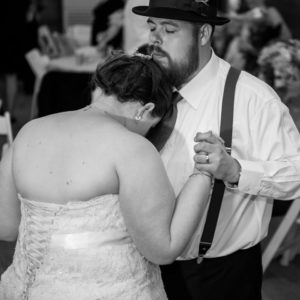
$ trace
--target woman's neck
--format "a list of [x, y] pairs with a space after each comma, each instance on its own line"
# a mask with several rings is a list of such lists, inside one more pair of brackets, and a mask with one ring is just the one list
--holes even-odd
[[92, 110], [96, 112], [98, 112], [113, 120], [118, 123], [127, 128], [127, 124], [125, 115], [122, 112], [122, 108], [120, 107], [122, 104], [112, 96], [105, 96], [91, 103], [87, 108], [88, 110]]

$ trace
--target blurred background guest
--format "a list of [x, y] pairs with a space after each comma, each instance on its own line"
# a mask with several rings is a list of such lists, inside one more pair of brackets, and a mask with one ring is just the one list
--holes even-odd
[[[300, 40], [294, 39], [283, 41], [274, 41], [262, 49], [258, 57], [257, 63], [259, 67], [259, 77], [273, 87], [280, 96], [281, 100], [286, 104], [297, 128], [300, 132]], [[273, 217], [280, 217], [284, 216], [290, 207], [293, 201], [282, 202], [282, 201], [274, 200], [274, 204], [272, 214]]]
[[233, 66], [239, 69], [245, 70], [254, 75], [256, 75], [258, 71], [257, 58], [259, 53], [262, 48], [273, 40], [279, 39], [281, 29], [280, 25], [273, 26], [273, 24], [269, 23], [267, 19], [261, 18], [256, 19], [249, 19], [243, 23], [239, 33], [236, 37], [232, 39], [224, 55], [226, 61], [227, 61]]
[[245, 0], [248, 9], [243, 13], [238, 13], [234, 11], [230, 11], [229, 17], [233, 20], [237, 20], [243, 22], [251, 20], [259, 19], [263, 19], [269, 24], [274, 27], [280, 26], [280, 39], [288, 39], [292, 37], [291, 32], [286, 23], [284, 19], [276, 7], [267, 5], [265, 0]]
[[262, 50], [258, 58], [258, 64], [260, 68], [259, 77], [273, 87], [280, 96], [282, 101], [287, 105], [299, 131], [300, 129], [300, 40], [292, 39], [287, 41], [277, 41], [262, 49]]
[[291, 38], [292, 34], [284, 19], [276, 7], [269, 5], [270, 1], [260, 0], [227, 0], [223, 6], [223, 14], [231, 19], [231, 22], [223, 28], [216, 28], [216, 32], [214, 40], [214, 44], [216, 47], [216, 52], [227, 61], [237, 68], [245, 70], [253, 74], [257, 74], [257, 65], [256, 63], [258, 54], [263, 47], [273, 40], [277, 39], [281, 39], [285, 40]]
[[37, 41], [37, 31], [36, 16], [37, 2], [33, 0], [14, 1], [12, 0], [2, 0], [0, 3], [1, 18], [0, 19], [0, 34], [1, 38], [0, 57], [0, 74], [3, 80], [3, 86], [1, 96], [3, 99], [3, 110], [9, 111], [13, 116], [14, 112], [14, 106], [18, 88], [18, 80], [22, 79], [28, 84], [28, 70], [29, 72], [29, 76], [32, 76], [27, 65], [24, 56], [28, 49], [34, 45]]
[[100, 52], [106, 52], [109, 47], [120, 49], [122, 47], [123, 35], [123, 16], [124, 0], [112, 0], [114, 1], [106, 0], [101, 0], [93, 10], [92, 32], [91, 35], [91, 45], [97, 45]]
[[[232, 39], [239, 35], [242, 25], [242, 21], [233, 19], [225, 26], [215, 26], [215, 32], [213, 38], [214, 49], [220, 57], [224, 57], [226, 50]], [[248, 9], [245, 0], [229, 0], [222, 2], [224, 4], [220, 8], [220, 13], [225, 14], [223, 15], [240, 14], [246, 12]]]

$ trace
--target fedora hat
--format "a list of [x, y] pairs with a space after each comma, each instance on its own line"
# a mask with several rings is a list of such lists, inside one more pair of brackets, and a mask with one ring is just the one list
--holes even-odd
[[222, 25], [228, 23], [230, 20], [224, 17], [218, 17], [217, 14], [218, 0], [150, 0], [149, 6], [139, 6], [133, 7], [132, 11], [137, 15], [178, 20], [199, 23], [208, 23], [214, 25]]

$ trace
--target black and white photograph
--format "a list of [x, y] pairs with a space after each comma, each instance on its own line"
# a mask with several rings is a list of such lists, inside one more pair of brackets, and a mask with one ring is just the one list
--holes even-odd
[[0, 300], [300, 300], [300, 0], [1, 0], [0, 11]]

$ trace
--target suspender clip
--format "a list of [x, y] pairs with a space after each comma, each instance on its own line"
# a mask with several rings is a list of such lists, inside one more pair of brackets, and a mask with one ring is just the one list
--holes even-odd
[[197, 260], [197, 264], [201, 264], [204, 258], [203, 256], [198, 256]]

